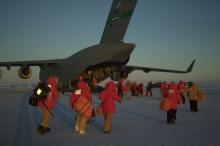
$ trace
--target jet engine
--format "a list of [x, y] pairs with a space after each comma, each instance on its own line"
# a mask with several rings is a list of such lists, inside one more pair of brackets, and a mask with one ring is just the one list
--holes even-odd
[[18, 76], [22, 79], [27, 79], [31, 77], [32, 75], [32, 69], [28, 66], [22, 66], [18, 71]]
[[125, 71], [116, 71], [118, 72], [113, 72], [110, 76], [111, 79], [115, 81], [120, 81], [122, 79], [127, 79], [128, 75], [129, 74]]

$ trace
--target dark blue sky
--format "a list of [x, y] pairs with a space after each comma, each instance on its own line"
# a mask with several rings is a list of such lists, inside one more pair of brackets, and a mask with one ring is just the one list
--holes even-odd
[[[148, 74], [141, 72], [135, 72], [131, 74], [131, 79], [146, 80], [150, 79], [154, 80], [163, 79], [176, 80], [180, 79], [191, 80], [211, 80], [220, 79], [220, 69], [219, 65], [220, 61], [220, 0], [138, 0], [138, 2], [129, 25], [124, 41], [134, 43], [137, 45], [130, 58], [129, 65], [133, 65], [184, 70], [188, 66], [192, 59], [196, 59], [196, 63], [192, 73], [185, 75], [152, 72]], [[110, 8], [112, 0], [18, 0], [0, 0], [0, 62], [5, 61], [54, 59], [67, 57], [84, 48], [99, 43]], [[3, 81], [13, 80], [17, 78], [14, 69], [10, 72], [3, 70]], [[36, 72], [34, 79], [38, 76]], [[38, 68], [33, 69], [38, 72]]]

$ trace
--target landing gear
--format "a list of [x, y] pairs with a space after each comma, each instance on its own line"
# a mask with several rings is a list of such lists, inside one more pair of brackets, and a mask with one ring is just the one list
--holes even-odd
[[115, 81], [120, 81], [122, 79], [127, 79], [128, 75], [129, 74], [125, 71], [120, 71], [122, 72], [115, 72], [110, 75], [110, 78]]

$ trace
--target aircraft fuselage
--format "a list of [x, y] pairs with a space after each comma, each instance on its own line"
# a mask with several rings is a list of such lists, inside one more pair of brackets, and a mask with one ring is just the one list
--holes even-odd
[[[124, 65], [127, 63], [130, 56], [135, 46], [135, 44], [128, 43], [124, 43], [120, 42], [122, 43], [116, 43], [100, 44], [89, 47], [82, 50], [78, 52], [67, 58], [61, 60], [59, 64], [49, 66], [45, 68], [41, 68], [40, 75], [40, 79], [41, 81], [45, 81], [51, 73], [52, 74], [56, 75], [59, 79], [61, 84], [69, 81], [69, 79], [75, 80], [77, 77], [89, 68], [93, 66], [97, 68], [103, 64], [104, 63], [117, 66], [118, 65]], [[109, 66], [104, 66], [107, 67]]]

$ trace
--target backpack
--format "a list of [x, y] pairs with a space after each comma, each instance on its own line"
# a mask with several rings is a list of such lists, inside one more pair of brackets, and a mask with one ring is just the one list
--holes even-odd
[[47, 98], [48, 93], [50, 92], [50, 87], [46, 84], [48, 83], [43, 82], [39, 82], [35, 88], [33, 93], [30, 97], [29, 100], [29, 104], [33, 106], [37, 106], [39, 101], [39, 100], [43, 100]]

